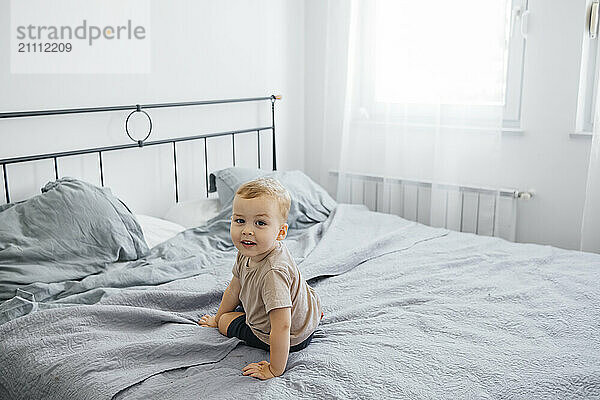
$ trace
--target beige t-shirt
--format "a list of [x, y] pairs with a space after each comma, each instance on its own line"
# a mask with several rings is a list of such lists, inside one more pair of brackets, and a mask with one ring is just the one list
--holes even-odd
[[271, 329], [268, 313], [273, 309], [287, 307], [291, 308], [290, 346], [296, 345], [307, 339], [316, 328], [321, 318], [321, 308], [319, 296], [304, 280], [285, 244], [279, 240], [276, 247], [271, 251], [253, 267], [249, 267], [249, 258], [238, 253], [237, 259], [232, 271], [233, 275], [240, 280], [241, 287], [239, 298], [246, 314], [246, 322], [256, 336], [262, 341], [270, 345], [269, 336]]

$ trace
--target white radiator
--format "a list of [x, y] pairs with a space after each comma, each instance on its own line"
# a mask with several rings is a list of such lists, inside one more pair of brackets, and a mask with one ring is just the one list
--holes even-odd
[[[509, 189], [496, 189], [418, 181], [354, 173], [343, 173], [341, 179], [338, 171], [331, 171], [329, 184], [332, 192], [338, 194], [338, 202], [366, 205], [370, 210], [392, 214], [427, 225], [483, 235], [500, 237], [512, 241], [516, 240], [517, 212], [517, 202], [519, 198], [531, 199], [532, 193]], [[339, 194], [337, 188], [340, 181], [344, 190]]]

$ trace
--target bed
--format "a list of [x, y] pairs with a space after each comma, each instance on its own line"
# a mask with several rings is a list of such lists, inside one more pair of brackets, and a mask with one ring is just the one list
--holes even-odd
[[[418, 398], [565, 398], [600, 398], [600, 255], [531, 244], [518, 244], [495, 238], [429, 227], [397, 216], [369, 211], [365, 206], [336, 203], [325, 190], [300, 171], [274, 171], [233, 167], [213, 172], [220, 206], [206, 223], [180, 231], [162, 232], [150, 248], [145, 237], [159, 231], [132, 213], [110, 190], [74, 178], [61, 178], [46, 185], [41, 194], [23, 202], [0, 206], [0, 399], [58, 399], [241, 398], [281, 399]], [[241, 369], [249, 363], [268, 359], [268, 353], [198, 325], [199, 316], [216, 311], [231, 274], [236, 251], [229, 238], [229, 218], [234, 190], [243, 182], [262, 175], [277, 177], [292, 195], [287, 244], [303, 276], [319, 293], [325, 314], [308, 348], [290, 355], [284, 375], [266, 382], [243, 376]]]

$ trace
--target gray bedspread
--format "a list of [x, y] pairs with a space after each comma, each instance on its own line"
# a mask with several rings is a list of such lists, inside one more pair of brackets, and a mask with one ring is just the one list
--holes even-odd
[[600, 390], [600, 256], [539, 245], [516, 244], [497, 239], [427, 227], [393, 216], [371, 212], [362, 206], [338, 205], [326, 220], [291, 232], [286, 241], [302, 272], [321, 297], [325, 316], [311, 343], [305, 350], [290, 354], [286, 371], [281, 377], [264, 381], [242, 376], [241, 368], [249, 363], [268, 359], [268, 353], [220, 335], [216, 329], [199, 327], [195, 322], [203, 313], [215, 313], [230, 276], [236, 252], [229, 240], [227, 221], [218, 218], [205, 227], [190, 229], [148, 251], [140, 260], [110, 263], [102, 271], [78, 280], [31, 284], [21, 288], [34, 296], [35, 301], [24, 294], [0, 304], [0, 399], [50, 399], [247, 398], [252, 399], [385, 398], [599, 398]]

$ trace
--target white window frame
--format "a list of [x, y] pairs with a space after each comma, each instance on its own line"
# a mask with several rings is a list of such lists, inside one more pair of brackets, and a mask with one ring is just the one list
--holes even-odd
[[574, 135], [579, 135], [592, 136], [594, 129], [594, 113], [598, 83], [597, 79], [600, 66], [600, 55], [600, 39], [598, 39], [598, 30], [596, 27], [595, 38], [591, 37], [590, 27], [592, 3], [598, 3], [598, 0], [587, 0], [585, 10], [586, 10], [583, 36], [581, 60], [577, 107], [576, 122]]
[[[521, 113], [523, 82], [523, 73], [525, 56], [528, 14], [528, 0], [511, 0], [509, 47], [507, 58], [507, 84], [505, 92], [503, 131], [521, 133]], [[356, 100], [361, 104], [354, 104], [363, 113], [368, 112], [371, 123], [379, 124], [383, 122], [384, 114], [383, 110], [390, 105], [375, 102], [374, 83], [374, 77], [373, 81], [362, 82], [359, 89], [360, 94]], [[360, 24], [368, 31], [360, 33], [358, 44], [367, 61], [360, 63], [361, 75], [367, 77], [373, 77], [372, 60], [376, 59], [369, 41], [374, 35], [374, 27], [369, 24]], [[417, 125], [426, 126], [429, 119], [427, 115], [420, 115], [414, 114], [412, 119], [423, 122]], [[365, 115], [355, 115], [355, 122], [365, 123]], [[364, 12], [358, 18], [374, 20], [374, 16]], [[394, 122], [389, 120], [390, 112], [387, 116], [387, 123]], [[483, 112], [487, 106], [480, 106]]]
[[504, 115], [504, 128], [510, 128], [521, 129], [521, 113], [523, 82], [523, 74], [525, 58], [528, 16], [529, 15], [528, 0], [512, 0], [511, 31], [509, 46], [507, 73], [507, 82]]

